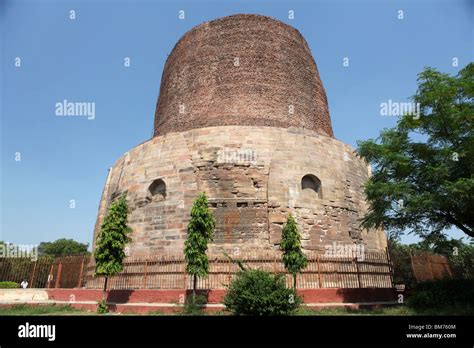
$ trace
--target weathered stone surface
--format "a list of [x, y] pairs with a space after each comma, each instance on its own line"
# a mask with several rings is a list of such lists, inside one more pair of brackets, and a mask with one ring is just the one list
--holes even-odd
[[[384, 232], [374, 230], [367, 232], [361, 231], [358, 220], [367, 209], [361, 186], [368, 178], [367, 164], [353, 154], [353, 149], [337, 140], [312, 131], [297, 132], [286, 128], [238, 126], [224, 126], [198, 129], [156, 137], [136, 147], [120, 158], [111, 169], [100, 205], [100, 212], [95, 233], [97, 234], [101, 219], [112, 199], [127, 191], [130, 210], [130, 225], [133, 230], [132, 236], [131, 254], [144, 252], [153, 253], [160, 250], [181, 251], [186, 235], [186, 228], [192, 203], [199, 192], [205, 192], [217, 221], [215, 240], [211, 247], [212, 252], [220, 248], [231, 249], [237, 245], [243, 249], [268, 249], [277, 248], [281, 235], [281, 229], [289, 212], [294, 215], [303, 237], [303, 248], [310, 250], [323, 250], [334, 241], [342, 243], [365, 243], [367, 250], [381, 250], [386, 246]], [[301, 179], [308, 174], [316, 175], [321, 182], [322, 197], [312, 190], [301, 190]], [[163, 180], [166, 185], [166, 199], [151, 197], [148, 188], [157, 179]], [[235, 149], [244, 149], [253, 156], [249, 165], [246, 156], [235, 156]]]

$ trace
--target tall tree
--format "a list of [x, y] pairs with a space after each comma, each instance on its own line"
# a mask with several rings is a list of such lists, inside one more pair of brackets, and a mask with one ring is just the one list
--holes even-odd
[[283, 252], [283, 262], [285, 267], [293, 276], [293, 286], [296, 290], [296, 280], [297, 274], [303, 270], [307, 265], [307, 259], [306, 255], [302, 252], [301, 248], [301, 244], [300, 235], [295, 221], [292, 215], [290, 214], [284, 227], [282, 233], [282, 239], [280, 243], [280, 248]]
[[193, 276], [193, 301], [195, 298], [197, 283], [197, 277], [204, 277], [208, 275], [209, 268], [208, 259], [206, 252], [208, 248], [208, 243], [213, 240], [213, 234], [215, 226], [215, 221], [211, 211], [208, 207], [208, 201], [205, 193], [201, 193], [194, 202], [191, 211], [191, 217], [187, 229], [187, 237], [184, 250], [185, 258], [187, 263], [186, 270], [189, 274]]
[[130, 240], [128, 234], [131, 230], [127, 223], [128, 215], [128, 206], [124, 195], [112, 203], [104, 220], [101, 226], [101, 230], [97, 241], [94, 253], [96, 264], [95, 275], [103, 276], [105, 277], [102, 302], [105, 304], [108, 278], [122, 271], [123, 269], [123, 261], [126, 256], [124, 250], [126, 245]]
[[455, 76], [450, 76], [439, 72], [431, 68], [427, 68], [419, 75], [417, 92], [411, 99], [419, 105], [419, 115], [402, 115], [394, 128], [384, 129], [377, 140], [358, 141], [358, 153], [374, 166], [373, 175], [365, 185], [365, 192], [370, 206], [368, 212], [362, 220], [362, 226], [366, 228], [381, 227], [390, 232], [402, 233], [407, 228], [424, 237], [433, 234], [438, 234], [445, 229], [454, 226], [473, 238], [474, 216], [472, 212], [474, 205], [474, 144], [473, 129], [474, 107], [474, 63], [470, 63]]

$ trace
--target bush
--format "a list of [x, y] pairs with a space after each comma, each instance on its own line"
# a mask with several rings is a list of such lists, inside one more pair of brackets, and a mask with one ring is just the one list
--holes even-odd
[[248, 270], [238, 272], [235, 279], [230, 284], [226, 295], [224, 299], [224, 305], [236, 315], [252, 315], [256, 316], [275, 315], [288, 315], [294, 312], [302, 301], [297, 295], [295, 290], [286, 288], [284, 275], [280, 274], [275, 275], [261, 270]]
[[409, 297], [407, 302], [408, 306], [417, 309], [428, 309], [448, 307], [469, 307], [474, 309], [474, 280], [470, 279], [441, 279], [443, 280], [429, 281], [420, 283], [415, 286], [413, 295]]
[[98, 314], [104, 314], [108, 313], [108, 306], [106, 300], [101, 300], [96, 304], [98, 304], [97, 311]]
[[18, 283], [9, 281], [3, 281], [1, 282], [0, 283], [0, 288], [5, 289], [14, 288], [18, 288], [21, 286]]
[[467, 278], [474, 279], [474, 245], [469, 245], [460, 243], [457, 247], [457, 253], [453, 253], [452, 251], [446, 255], [448, 257], [452, 267], [455, 277], [463, 278]]

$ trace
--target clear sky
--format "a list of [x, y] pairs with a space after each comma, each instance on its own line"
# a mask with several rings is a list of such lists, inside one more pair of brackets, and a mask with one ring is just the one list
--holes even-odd
[[[474, 1], [463, 0], [429, 1], [392, 1], [384, 0], [362, 1], [243, 1], [146, 1], [142, 0], [90, 1], [47, 0], [42, 1], [0, 0], [1, 118], [1, 160], [0, 239], [19, 244], [32, 244], [64, 237], [90, 243], [99, 202], [108, 169], [125, 151], [150, 138], [163, 65], [174, 44], [187, 30], [205, 21], [236, 13], [251, 13], [267, 15], [297, 27], [306, 39], [316, 60], [327, 93], [334, 132], [338, 139], [355, 147], [357, 140], [377, 136], [382, 128], [395, 125], [396, 117], [380, 116], [380, 104], [389, 100], [406, 102], [416, 89], [416, 75], [427, 65], [453, 75], [474, 58], [473, 30], [474, 22]], [[64, 100], [95, 103], [95, 118], [79, 117], [56, 117], [55, 104]], [[185, 11], [185, 20], [178, 19], [180, 9]], [[457, 238], [464, 235], [454, 229], [451, 234]], [[130, 58], [130, 67], [124, 67], [125, 56]], [[294, 10], [294, 20], [287, 18], [290, 10]], [[349, 66], [343, 66], [344, 57], [349, 58]], [[70, 10], [75, 10], [75, 19], [70, 19]], [[453, 66], [453, 58], [457, 58], [458, 66]], [[403, 240], [411, 243], [412, 236]]]

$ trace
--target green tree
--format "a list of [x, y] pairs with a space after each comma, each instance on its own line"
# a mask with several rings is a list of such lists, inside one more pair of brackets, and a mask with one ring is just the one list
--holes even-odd
[[203, 277], [207, 276], [209, 269], [208, 259], [206, 252], [208, 248], [208, 243], [213, 240], [213, 234], [215, 226], [215, 221], [211, 211], [208, 207], [208, 202], [205, 193], [201, 193], [194, 202], [191, 211], [191, 217], [187, 229], [187, 238], [185, 242], [184, 252], [186, 261], [186, 271], [193, 276], [193, 301], [195, 298], [197, 283], [197, 277]]
[[432, 234], [438, 234], [445, 229], [455, 226], [473, 238], [474, 215], [471, 210], [474, 205], [474, 139], [473, 134], [474, 102], [474, 63], [470, 63], [455, 76], [450, 76], [439, 72], [431, 68], [426, 68], [419, 76], [417, 93], [411, 98], [419, 107], [419, 115], [402, 115], [394, 128], [384, 129], [377, 140], [358, 141], [358, 154], [373, 165], [373, 174], [365, 185], [365, 192], [370, 206], [368, 212], [362, 220], [362, 226], [366, 228], [383, 227], [386, 231], [401, 233], [408, 228], [422, 237]]
[[40, 256], [46, 255], [56, 257], [62, 256], [79, 255], [85, 255], [89, 254], [88, 249], [88, 244], [75, 241], [72, 239], [68, 239], [62, 238], [52, 242], [41, 242], [38, 247], [38, 252]]
[[447, 256], [453, 271], [454, 278], [474, 279], [474, 245], [472, 239], [469, 244], [464, 243], [462, 239], [448, 239], [446, 235], [442, 234], [431, 234], [421, 241], [415, 244], [408, 245], [400, 243], [400, 238], [395, 235], [390, 236], [388, 242], [388, 246], [394, 270], [394, 284], [403, 284], [412, 289], [416, 283], [413, 273], [411, 261], [411, 254], [421, 251], [425, 251], [436, 254]]
[[474, 245], [462, 243], [459, 247], [458, 245], [455, 250], [448, 255], [454, 274], [457, 278], [474, 279]]
[[388, 239], [388, 248], [390, 255], [391, 260], [393, 267], [393, 284], [404, 284], [408, 288], [412, 288], [416, 285], [416, 280], [413, 273], [411, 259], [411, 253], [416, 247], [413, 245], [408, 245], [400, 243], [400, 239], [394, 236], [394, 237]]
[[443, 255], [447, 257], [451, 265], [455, 278], [474, 278], [474, 247], [472, 238], [468, 244], [463, 242], [463, 238], [459, 239], [448, 239], [445, 234], [432, 234], [415, 245], [416, 250], [428, 251], [437, 254]]
[[126, 255], [124, 249], [126, 245], [130, 240], [128, 234], [131, 230], [127, 223], [128, 215], [128, 208], [125, 195], [112, 203], [107, 214], [101, 226], [101, 230], [98, 237], [94, 253], [96, 264], [95, 271], [95, 275], [104, 276], [105, 278], [103, 292], [102, 306], [106, 304], [106, 295], [108, 278], [122, 271], [123, 269], [123, 261]]
[[301, 249], [301, 244], [300, 235], [295, 221], [291, 214], [290, 214], [284, 227], [282, 233], [282, 239], [280, 243], [280, 248], [283, 252], [283, 262], [285, 267], [293, 276], [293, 286], [296, 290], [296, 280], [297, 274], [303, 270], [307, 265], [307, 258]]

